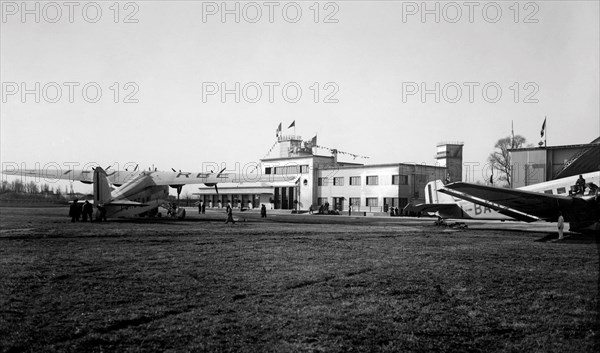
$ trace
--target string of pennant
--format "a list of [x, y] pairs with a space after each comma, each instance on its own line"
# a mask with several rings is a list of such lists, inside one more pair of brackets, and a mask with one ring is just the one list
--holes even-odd
[[[313, 147], [327, 150], [333, 154], [337, 153], [338, 154], [350, 156], [354, 159], [360, 158], [363, 159], [367, 159], [370, 157], [355, 154], [338, 150], [338, 149], [322, 146], [316, 144], [316, 136], [310, 141], [305, 141], [304, 144], [306, 148], [311, 148]], [[280, 136], [282, 129], [282, 123], [280, 122], [276, 130], [276, 137]], [[270, 154], [275, 147], [279, 141], [276, 141], [266, 154], [265, 158]], [[295, 119], [288, 127], [288, 129], [295, 127]]]
[[363, 159], [367, 159], [369, 158], [368, 156], [364, 156], [338, 150], [338, 149], [323, 146], [317, 145], [312, 146], [314, 147], [329, 150], [329, 152], [333, 154], [335, 153], [339, 154], [346, 155], [353, 157], [353, 159], [359, 158]]
[[277, 145], [278, 141], [276, 141], [269, 150], [263, 158], [267, 158], [275, 147]]

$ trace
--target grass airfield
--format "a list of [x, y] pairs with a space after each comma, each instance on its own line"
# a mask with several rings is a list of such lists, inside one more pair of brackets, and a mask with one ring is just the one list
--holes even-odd
[[594, 237], [573, 235], [558, 243], [553, 229], [534, 231], [475, 223], [467, 229], [438, 228], [427, 219], [385, 219], [272, 214], [264, 221], [254, 213], [236, 213], [236, 225], [224, 225], [224, 213], [194, 214], [190, 208], [187, 220], [118, 220], [106, 223], [70, 223], [64, 208], [0, 208], [0, 352], [212, 351], [229, 352], [347, 352], [514, 351], [567, 352], [596, 351], [600, 346], [598, 305], [599, 249]]

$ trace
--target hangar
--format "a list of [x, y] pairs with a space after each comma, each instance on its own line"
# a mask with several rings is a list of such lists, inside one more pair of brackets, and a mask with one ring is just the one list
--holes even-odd
[[[355, 157], [362, 157], [333, 149], [317, 146], [316, 137], [307, 142], [297, 135], [279, 135], [276, 142], [265, 157], [260, 160], [261, 173], [268, 175], [272, 174], [289, 176], [288, 181], [272, 183], [255, 183], [219, 184], [218, 195], [212, 187], [203, 186], [199, 188], [199, 199], [209, 207], [223, 207], [230, 202], [235, 207], [257, 208], [264, 203], [268, 209], [308, 210], [311, 205], [315, 209], [327, 202], [332, 210], [347, 211], [351, 204], [353, 211], [369, 213], [385, 212], [390, 207], [402, 208], [409, 203], [420, 203], [425, 201], [423, 190], [428, 182], [434, 180], [461, 180], [462, 150], [463, 143], [439, 143], [437, 155], [438, 163], [434, 165], [407, 163], [393, 163], [369, 165], [338, 161], [338, 154], [348, 154]], [[327, 149], [327, 155], [320, 155], [315, 151]]]
[[600, 170], [600, 137], [589, 143], [572, 145], [531, 147], [515, 149], [509, 149], [511, 155], [512, 171], [512, 187], [515, 188], [571, 176], [592, 172]]

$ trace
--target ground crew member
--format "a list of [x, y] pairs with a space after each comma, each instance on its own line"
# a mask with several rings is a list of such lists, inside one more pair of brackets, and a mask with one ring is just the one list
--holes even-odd
[[564, 218], [561, 211], [560, 213], [559, 211], [558, 224], [557, 222], [559, 240], [563, 240], [564, 219]]
[[71, 222], [78, 222], [80, 217], [81, 211], [81, 209], [79, 205], [78, 204], [78, 200], [76, 199], [74, 199], [72, 205], [70, 206], [69, 215], [71, 218]]
[[584, 179], [581, 174], [576, 182], [576, 184], [578, 188], [578, 193], [583, 194], [584, 194], [585, 188], [586, 188], [585, 183], [586, 185], [585, 179]]
[[90, 222], [92, 222], [93, 207], [91, 203], [88, 203], [90, 202], [86, 200], [83, 206], [82, 211], [82, 221], [86, 222], [88, 217], [89, 217]]
[[224, 223], [228, 224], [231, 220], [232, 224], [235, 224], [235, 222], [233, 218], [232, 211], [232, 207], [228, 205], [226, 210], [227, 216], [226, 222]]

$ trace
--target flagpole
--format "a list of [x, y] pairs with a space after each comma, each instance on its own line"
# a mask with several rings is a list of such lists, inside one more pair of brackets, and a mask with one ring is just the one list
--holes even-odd
[[514, 122], [515, 121], [511, 120], [511, 148], [515, 149], [514, 140]]
[[[544, 147], [547, 147], [547, 123], [546, 122], [545, 129], [544, 142]], [[547, 122], [547, 118], [545, 114], [545, 123], [546, 121]]]

